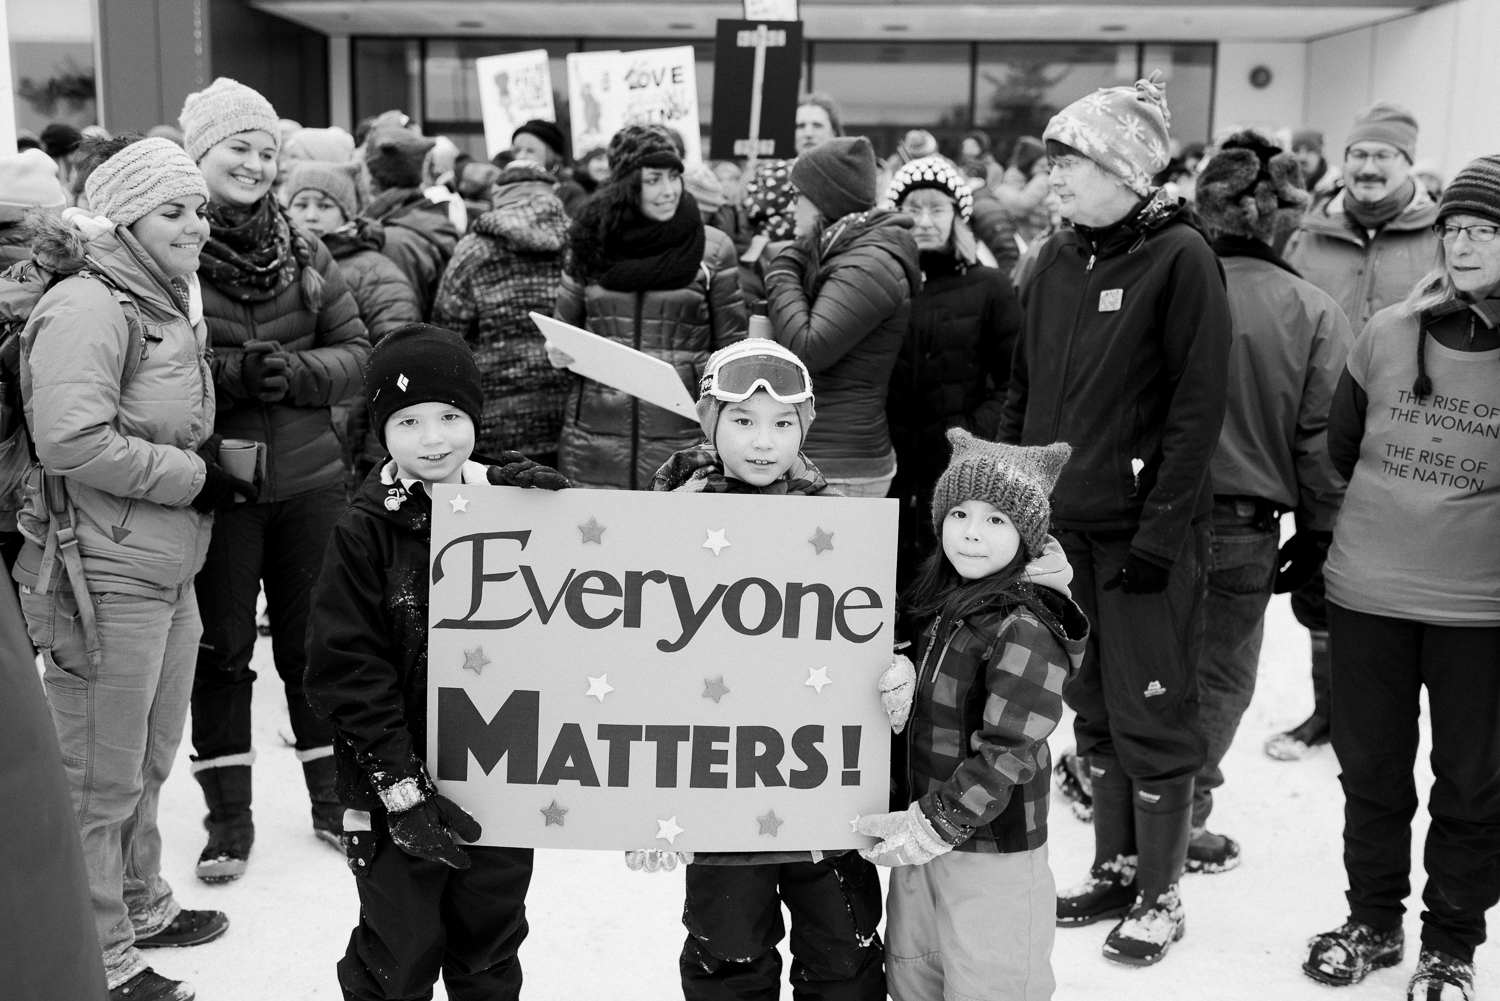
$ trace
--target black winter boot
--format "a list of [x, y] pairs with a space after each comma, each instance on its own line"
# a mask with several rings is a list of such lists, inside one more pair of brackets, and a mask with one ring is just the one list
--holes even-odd
[[1112, 961], [1139, 966], [1152, 965], [1164, 958], [1172, 943], [1180, 939], [1185, 931], [1185, 918], [1177, 887], [1184, 868], [1191, 829], [1193, 782], [1192, 776], [1168, 782], [1138, 782], [1134, 784], [1134, 816], [1139, 862], [1136, 880], [1137, 896], [1126, 917], [1112, 930], [1103, 947], [1103, 955]]
[[1314, 695], [1314, 709], [1311, 716], [1293, 729], [1274, 735], [1266, 741], [1265, 752], [1272, 758], [1289, 761], [1302, 760], [1316, 747], [1330, 741], [1331, 661], [1328, 632], [1319, 630], [1310, 631], [1312, 669], [1311, 673]]
[[193, 986], [189, 982], [172, 980], [159, 974], [151, 968], [147, 968], [139, 974], [109, 992], [110, 1001], [192, 1001], [196, 996]]
[[209, 811], [203, 822], [210, 836], [196, 866], [197, 875], [203, 882], [218, 883], [232, 881], [244, 873], [254, 839], [254, 830], [251, 806], [251, 766], [247, 764], [204, 768], [193, 773], [203, 790]]
[[1093, 815], [1092, 782], [1089, 776], [1087, 761], [1069, 748], [1059, 759], [1053, 769], [1059, 791], [1069, 803], [1070, 808], [1076, 817], [1084, 823], [1091, 823]]
[[1351, 919], [1337, 929], [1315, 936], [1309, 940], [1309, 955], [1302, 968], [1308, 977], [1330, 986], [1346, 986], [1358, 983], [1373, 971], [1400, 964], [1404, 953], [1404, 930], [1399, 926], [1392, 930], [1382, 931]]
[[1421, 951], [1417, 969], [1408, 986], [1408, 1001], [1473, 1001], [1475, 969], [1474, 964], [1438, 950], [1424, 947]]
[[1059, 893], [1057, 904], [1057, 922], [1059, 926], [1081, 926], [1121, 916], [1127, 912], [1136, 896], [1136, 835], [1132, 796], [1132, 782], [1117, 759], [1092, 756], [1082, 759], [1091, 779], [1096, 855], [1089, 876], [1077, 885]]
[[305, 780], [310, 797], [313, 829], [316, 836], [342, 852], [342, 822], [344, 808], [335, 794], [335, 759], [330, 753], [320, 757], [302, 762]]

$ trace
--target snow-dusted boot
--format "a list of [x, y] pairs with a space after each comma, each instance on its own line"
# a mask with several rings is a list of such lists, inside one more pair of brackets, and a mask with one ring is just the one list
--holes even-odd
[[157, 973], [152, 968], [148, 968], [109, 992], [110, 1001], [193, 1001], [196, 996], [193, 986], [189, 982], [171, 980]]
[[1095, 859], [1087, 879], [1057, 895], [1057, 923], [1061, 926], [1081, 926], [1125, 915], [1138, 894], [1135, 883], [1137, 865], [1133, 783], [1116, 758], [1091, 756], [1081, 759], [1090, 776], [1094, 809]]
[[342, 833], [342, 821], [345, 808], [335, 794], [335, 765], [333, 757], [331, 753], [301, 762], [310, 799], [313, 831], [317, 837], [343, 852]]
[[1185, 931], [1185, 916], [1176, 884], [1149, 902], [1144, 896], [1138, 897], [1128, 915], [1110, 932], [1103, 947], [1103, 955], [1110, 960], [1127, 965], [1142, 966], [1152, 965], [1164, 958], [1172, 943], [1182, 938]]
[[235, 880], [245, 872], [254, 838], [254, 830], [251, 806], [251, 767], [247, 764], [196, 768], [193, 775], [203, 788], [208, 811], [203, 823], [210, 837], [196, 865], [197, 876], [204, 882], [219, 883]]
[[1225, 835], [1212, 833], [1205, 828], [1194, 828], [1191, 833], [1188, 845], [1185, 870], [1194, 873], [1220, 873], [1235, 868], [1240, 862], [1240, 846], [1235, 840]]
[[1475, 969], [1474, 964], [1434, 949], [1422, 948], [1417, 969], [1408, 986], [1407, 1001], [1473, 1001]]
[[1087, 759], [1075, 754], [1071, 748], [1060, 757], [1053, 769], [1059, 791], [1068, 802], [1071, 810], [1079, 820], [1085, 823], [1093, 822], [1093, 808], [1092, 779], [1088, 772]]
[[1309, 940], [1309, 956], [1302, 968], [1305, 974], [1317, 981], [1333, 986], [1346, 986], [1358, 983], [1373, 971], [1400, 964], [1404, 953], [1404, 930], [1399, 926], [1389, 931], [1381, 931], [1351, 919], [1337, 929], [1315, 936]]
[[229, 928], [229, 920], [224, 912], [213, 910], [191, 910], [185, 909], [180, 911], [170, 923], [151, 936], [137, 937], [134, 943], [137, 948], [179, 948], [196, 946], [211, 942], [221, 937]]

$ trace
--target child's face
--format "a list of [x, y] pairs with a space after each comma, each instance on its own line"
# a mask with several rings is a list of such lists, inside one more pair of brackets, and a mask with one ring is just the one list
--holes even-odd
[[795, 406], [778, 402], [763, 390], [759, 390], [740, 403], [723, 403], [716, 428], [715, 443], [727, 474], [755, 487], [763, 487], [774, 482], [787, 472], [796, 458], [802, 442], [802, 430]]
[[419, 479], [427, 483], [459, 483], [462, 467], [473, 451], [475, 432], [473, 421], [465, 412], [443, 402], [425, 402], [401, 409], [387, 419], [385, 430], [386, 445], [403, 479]]
[[989, 576], [1009, 565], [1021, 547], [1020, 535], [1008, 516], [989, 503], [970, 498], [951, 508], [943, 521], [942, 542], [945, 554], [960, 576], [970, 581]]

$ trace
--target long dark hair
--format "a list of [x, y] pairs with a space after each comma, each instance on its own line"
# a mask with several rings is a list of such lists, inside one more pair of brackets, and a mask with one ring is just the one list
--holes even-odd
[[901, 612], [914, 621], [940, 616], [956, 621], [973, 614], [1003, 598], [1019, 602], [1030, 595], [1018, 592], [1018, 588], [1031, 589], [1023, 580], [1027, 559], [1024, 544], [1019, 546], [1013, 559], [1003, 568], [983, 578], [971, 580], [962, 577], [952, 565], [940, 545], [922, 564], [915, 578], [901, 597], [898, 606]]
[[610, 236], [638, 224], [645, 218], [640, 210], [642, 171], [638, 168], [602, 186], [582, 204], [569, 230], [565, 270], [581, 281], [588, 282], [603, 274], [613, 262], [609, 258], [607, 247]]

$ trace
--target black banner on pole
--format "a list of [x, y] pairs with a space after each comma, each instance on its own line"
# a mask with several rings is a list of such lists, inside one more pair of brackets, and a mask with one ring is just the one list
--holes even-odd
[[[751, 136], [759, 137], [755, 157], [791, 158], [794, 154], [795, 117], [802, 65], [802, 22], [717, 21], [713, 110], [710, 157], [717, 160], [752, 156]], [[758, 111], [759, 122], [753, 120]]]

